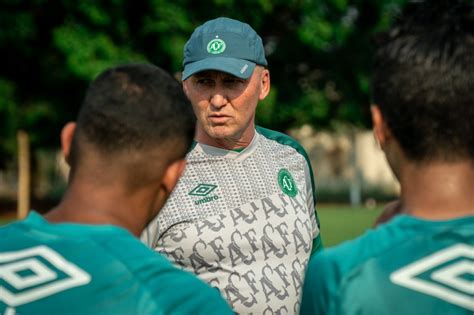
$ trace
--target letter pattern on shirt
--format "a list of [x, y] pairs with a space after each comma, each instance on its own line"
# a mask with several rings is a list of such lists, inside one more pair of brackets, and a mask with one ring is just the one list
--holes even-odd
[[[293, 149], [260, 136], [241, 154], [209, 154], [199, 144], [188, 156], [188, 166], [170, 200], [150, 228], [154, 228], [153, 247], [181, 267], [195, 273], [202, 279], [220, 290], [222, 295], [238, 313], [271, 314], [298, 314], [304, 272], [311, 252], [312, 241], [319, 233], [315, 218], [312, 195], [308, 193], [308, 180], [305, 159]], [[278, 173], [283, 168], [293, 179], [298, 191], [292, 198], [278, 183]]]

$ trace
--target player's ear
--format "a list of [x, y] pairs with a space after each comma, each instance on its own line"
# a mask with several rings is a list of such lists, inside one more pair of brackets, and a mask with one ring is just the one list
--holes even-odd
[[391, 133], [384, 119], [379, 107], [376, 105], [372, 105], [371, 107], [371, 111], [373, 127], [374, 137], [375, 135], [376, 140], [380, 145], [382, 149], [383, 149], [391, 137]]
[[71, 146], [76, 128], [76, 123], [74, 122], [68, 122], [63, 128], [61, 132], [61, 149], [67, 163], [69, 164], [69, 158]]
[[153, 209], [157, 213], [153, 213], [150, 218], [154, 218], [164, 205], [177, 183], [184, 170], [187, 162], [183, 159], [179, 159], [171, 163], [164, 171], [163, 176], [161, 180], [160, 188], [156, 197]]
[[172, 191], [176, 185], [185, 168], [186, 164], [186, 163], [185, 159], [180, 159], [171, 163], [166, 169], [163, 176], [162, 183], [163, 186], [167, 195], [171, 194]]
[[260, 88], [259, 100], [262, 100], [266, 98], [270, 91], [270, 73], [268, 69], [263, 68], [261, 72], [260, 80], [261, 90]]

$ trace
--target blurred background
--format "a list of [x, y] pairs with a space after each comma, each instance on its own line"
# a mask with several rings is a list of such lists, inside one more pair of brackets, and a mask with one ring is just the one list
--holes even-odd
[[316, 181], [319, 213], [323, 238], [327, 246], [355, 237], [371, 226], [386, 202], [397, 197], [399, 188], [372, 136], [370, 129], [370, 101], [371, 63], [377, 34], [387, 30], [392, 20], [407, 1], [403, 0], [298, 0], [220, 0], [202, 1], [180, 0], [169, 1], [159, 0], [81, 0], [31, 1], [0, 0], [0, 51], [3, 61], [0, 65], [0, 225], [25, 214], [27, 208], [44, 212], [57, 202], [65, 188], [68, 171], [59, 151], [59, 132], [67, 121], [74, 120], [88, 84], [99, 73], [107, 67], [130, 62], [148, 62], [158, 65], [180, 79], [183, 46], [195, 27], [207, 20], [222, 16], [238, 19], [251, 25], [262, 37], [271, 74], [272, 87], [270, 95], [257, 108], [257, 121], [259, 125], [286, 133], [298, 139], [310, 156]]

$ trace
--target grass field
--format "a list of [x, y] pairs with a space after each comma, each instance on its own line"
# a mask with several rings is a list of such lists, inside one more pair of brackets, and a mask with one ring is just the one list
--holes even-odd
[[321, 235], [325, 248], [336, 245], [346, 240], [352, 239], [362, 234], [373, 225], [377, 217], [381, 212], [383, 208], [381, 206], [374, 209], [370, 209], [363, 207], [359, 207], [353, 208], [349, 206], [321, 206], [317, 208], [321, 224]]
[[[367, 229], [371, 227], [376, 218], [380, 213], [382, 208], [368, 209], [363, 207], [355, 208], [345, 205], [336, 205], [332, 206], [326, 205], [318, 206], [318, 213], [321, 223], [321, 234], [325, 248], [339, 244], [343, 241], [352, 239], [364, 233]], [[5, 217], [0, 217], [0, 226], [12, 221], [16, 218], [12, 215]]]

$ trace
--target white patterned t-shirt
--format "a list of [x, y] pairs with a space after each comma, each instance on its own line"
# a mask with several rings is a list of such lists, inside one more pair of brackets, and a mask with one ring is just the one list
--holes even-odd
[[197, 143], [187, 156], [187, 168], [165, 206], [141, 238], [157, 251], [166, 256], [175, 264], [191, 272], [218, 289], [235, 311], [241, 314], [298, 314], [305, 271], [314, 243], [319, 246], [319, 229], [315, 212], [315, 201], [311, 167], [303, 148], [291, 138], [283, 134], [258, 127], [250, 145], [240, 152], [225, 150]]

